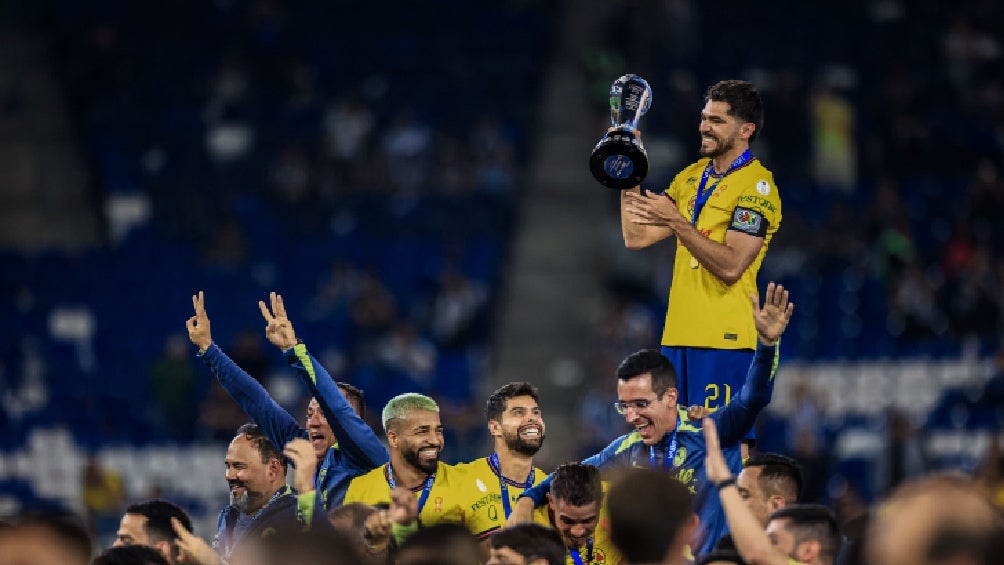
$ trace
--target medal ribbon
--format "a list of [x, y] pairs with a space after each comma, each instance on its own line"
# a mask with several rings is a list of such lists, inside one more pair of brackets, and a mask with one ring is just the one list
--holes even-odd
[[532, 463], [529, 475], [525, 483], [520, 483], [510, 480], [502, 474], [499, 461], [498, 453], [494, 452], [487, 460], [489, 465], [492, 470], [499, 478], [503, 509], [505, 518], [508, 519], [511, 513], [511, 505], [508, 490], [508, 484], [525, 489], [529, 488], [533, 486], [534, 470]]
[[[702, 175], [695, 200], [694, 210], [691, 224], [695, 227], [700, 214], [708, 200], [717, 186], [727, 175], [751, 162], [754, 158], [749, 149], [748, 149], [738, 156], [723, 174], [717, 176], [713, 172], [713, 161], [709, 161]], [[713, 176], [717, 179], [711, 186], [707, 186], [708, 180]]]
[[[679, 414], [678, 414], [676, 426], [673, 430], [669, 446], [666, 451], [663, 464], [663, 468], [667, 470], [671, 469], [673, 465], [673, 461], [678, 448], [677, 437], [677, 433], [681, 424], [681, 420]], [[650, 468], [657, 469], [657, 459], [655, 445], [650, 446]]]
[[[422, 487], [422, 492], [418, 501], [418, 509], [417, 514], [420, 515], [429, 497], [435, 479], [436, 473], [428, 475]], [[393, 476], [389, 462], [385, 468], [385, 476], [390, 487], [392, 489], [396, 488], [396, 482]]]

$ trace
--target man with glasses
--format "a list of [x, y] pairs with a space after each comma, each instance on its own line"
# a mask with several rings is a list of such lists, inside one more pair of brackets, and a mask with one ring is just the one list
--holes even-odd
[[[702, 553], [711, 550], [718, 539], [727, 533], [727, 523], [713, 485], [707, 479], [704, 467], [705, 441], [701, 431], [701, 422], [690, 419], [685, 410], [677, 405], [676, 372], [671, 362], [657, 350], [646, 349], [630, 354], [617, 369], [618, 380], [616, 409], [635, 430], [615, 440], [601, 452], [585, 460], [605, 472], [632, 467], [645, 467], [663, 469], [686, 486], [694, 496], [694, 508], [701, 519], [692, 547]], [[753, 315], [759, 343], [745, 383], [739, 395], [728, 405], [710, 415], [718, 426], [720, 443], [728, 448], [725, 454], [735, 468], [741, 466], [740, 442], [752, 428], [758, 413], [771, 401], [778, 358], [778, 340], [789, 322], [794, 306], [783, 286], [768, 284], [763, 309], [752, 293]], [[513, 524], [531, 520], [532, 507], [543, 503], [550, 484], [549, 479], [524, 492], [508, 522]]]

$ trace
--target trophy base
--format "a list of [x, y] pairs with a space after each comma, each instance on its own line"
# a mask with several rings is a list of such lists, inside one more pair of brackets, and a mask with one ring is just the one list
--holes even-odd
[[632, 132], [624, 131], [615, 131], [604, 137], [597, 145], [591, 154], [589, 164], [590, 170], [596, 180], [611, 189], [622, 190], [630, 189], [640, 184], [648, 174], [649, 166], [647, 153], [641, 143]]

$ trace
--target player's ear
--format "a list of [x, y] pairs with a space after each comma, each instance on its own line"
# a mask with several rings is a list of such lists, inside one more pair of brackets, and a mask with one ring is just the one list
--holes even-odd
[[389, 446], [396, 448], [398, 445], [399, 437], [397, 432], [393, 426], [388, 426], [385, 434], [387, 438]]
[[740, 126], [740, 133], [741, 137], [745, 140], [749, 140], [752, 136], [756, 129], [756, 125], [750, 122], [746, 122]]
[[784, 498], [778, 495], [772, 495], [769, 500], [769, 505], [772, 511], [775, 511], [785, 507], [786, 504]]
[[501, 436], [501, 424], [496, 420], [492, 419], [488, 421], [488, 428], [491, 436]]

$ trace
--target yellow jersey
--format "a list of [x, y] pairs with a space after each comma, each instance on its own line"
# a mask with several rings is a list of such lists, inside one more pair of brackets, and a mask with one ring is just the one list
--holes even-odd
[[[781, 202], [772, 174], [756, 158], [726, 175], [721, 179], [708, 178], [706, 190], [718, 182], [700, 213], [695, 227], [705, 236], [718, 243], [724, 243], [727, 231], [734, 230], [764, 238], [764, 243], [755, 259], [735, 284], [728, 286], [701, 265], [679, 241], [676, 254], [662, 341], [662, 345], [724, 349], [755, 349], [757, 336], [753, 322], [749, 293], [757, 293], [756, 277], [768, 246], [781, 221]], [[703, 158], [679, 172], [664, 193], [674, 200], [682, 215], [692, 221], [698, 189], [710, 158]]]
[[[448, 522], [465, 524], [465, 515], [463, 502], [460, 496], [460, 487], [467, 472], [454, 466], [439, 462], [434, 480], [424, 507], [419, 511], [419, 522], [425, 526]], [[373, 506], [380, 504], [387, 504], [391, 503], [388, 464], [384, 464], [363, 475], [354, 478], [350, 483], [344, 499], [343, 504], [358, 502]], [[423, 488], [414, 489], [417, 497], [421, 498]]]
[[[461, 486], [464, 493], [466, 522], [469, 530], [481, 539], [485, 539], [492, 533], [502, 528], [507, 517], [502, 502], [502, 485], [499, 472], [490, 464], [489, 458], [485, 457], [466, 463], [458, 464], [457, 468], [463, 468], [468, 472]], [[506, 488], [510, 501], [510, 508], [514, 507], [519, 497], [526, 488], [507, 480]], [[535, 485], [547, 477], [547, 473], [535, 467], [531, 486]]]
[[[597, 526], [592, 537], [592, 548], [591, 555], [587, 546], [580, 549], [579, 553], [583, 565], [620, 565], [622, 561], [622, 556], [613, 543], [610, 536], [610, 519], [606, 509], [605, 501], [602, 501], [600, 508]], [[549, 504], [534, 509], [534, 522], [557, 529], [554, 520]], [[566, 550], [565, 565], [577, 565], [569, 552]], [[604, 495], [608, 487], [604, 482]]]

